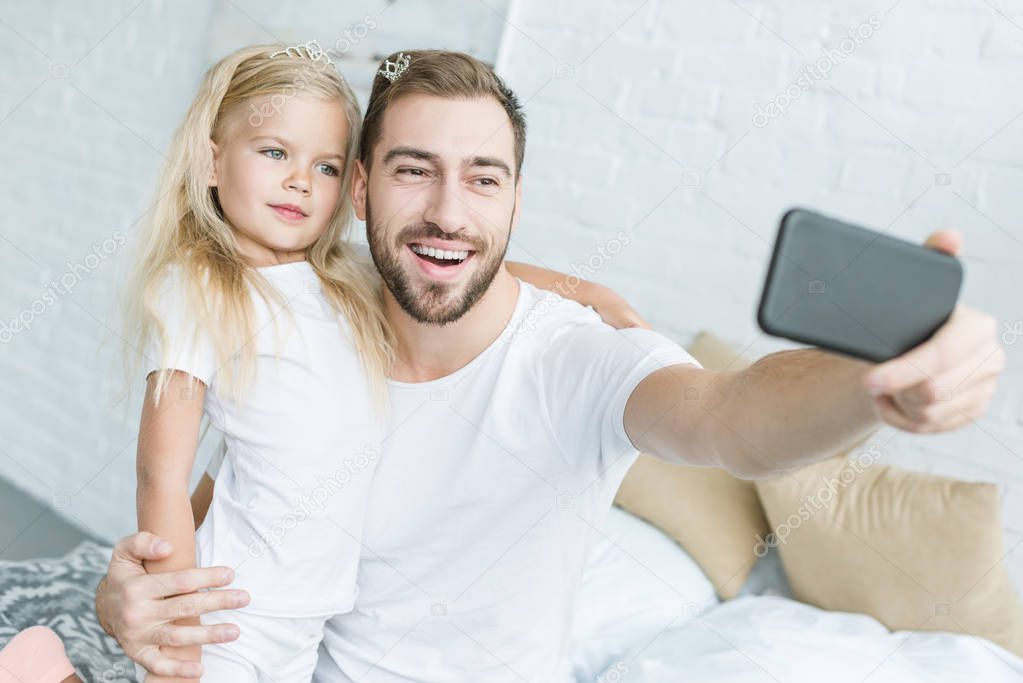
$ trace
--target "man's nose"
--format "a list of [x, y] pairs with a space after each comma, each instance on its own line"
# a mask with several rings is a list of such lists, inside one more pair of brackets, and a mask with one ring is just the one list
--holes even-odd
[[428, 195], [423, 217], [426, 222], [435, 224], [447, 233], [454, 233], [467, 227], [467, 206], [457, 195], [457, 188], [449, 187], [446, 181], [439, 181], [432, 184], [427, 191]]

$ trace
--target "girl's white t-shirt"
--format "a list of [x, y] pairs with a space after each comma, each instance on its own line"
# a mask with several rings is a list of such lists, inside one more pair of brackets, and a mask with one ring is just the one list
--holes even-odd
[[314, 269], [306, 260], [257, 269], [287, 303], [267, 302], [252, 289], [256, 374], [240, 405], [218, 388], [218, 368], [211, 342], [207, 335], [192, 336], [180, 275], [172, 272], [163, 285], [157, 311], [169, 337], [166, 350], [156, 338], [145, 351], [146, 372], [170, 367], [194, 375], [206, 385], [204, 409], [213, 426], [224, 433], [226, 452], [206, 519], [196, 534], [198, 566], [225, 565], [233, 567], [237, 576], [231, 587], [247, 590], [251, 596], [250, 613], [296, 617], [338, 614], [350, 610], [358, 591], [356, 583], [367, 494], [379, 457], [382, 418], [374, 410], [366, 373], [352, 342], [348, 322], [329, 304]]

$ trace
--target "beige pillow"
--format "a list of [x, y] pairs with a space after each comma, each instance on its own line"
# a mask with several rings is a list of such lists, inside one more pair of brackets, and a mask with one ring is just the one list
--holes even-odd
[[869, 448], [850, 457], [833, 458], [777, 479], [758, 481], [756, 485], [770, 524], [792, 589], [798, 599], [825, 609], [869, 614], [894, 630], [952, 631], [984, 637], [1023, 657], [1023, 610], [1005, 569], [998, 490], [995, 484], [973, 483], [898, 469], [876, 463], [877, 451]]
[[[672, 465], [647, 455], [641, 455], [626, 476], [615, 500], [616, 504], [665, 531], [684, 547], [706, 574], [722, 598], [733, 598], [745, 582], [757, 558], [753, 550], [758, 538], [767, 535], [768, 527], [753, 482], [735, 478], [723, 470]], [[705, 368], [711, 370], [740, 370], [750, 363], [712, 333], [701, 332], [688, 350]]]

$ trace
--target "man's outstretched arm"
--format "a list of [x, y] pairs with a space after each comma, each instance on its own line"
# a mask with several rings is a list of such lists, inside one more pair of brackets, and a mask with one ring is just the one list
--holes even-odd
[[674, 365], [655, 372], [638, 385], [625, 407], [625, 429], [636, 448], [670, 462], [702, 466], [718, 466], [744, 478], [770, 477], [789, 469], [813, 462], [851, 446], [878, 428], [881, 422], [863, 382], [868, 365], [811, 348], [770, 354], [743, 371], [714, 372], [691, 365]]
[[[1007, 358], [998, 340], [997, 321], [987, 314], [959, 305], [945, 324], [927, 341], [897, 358], [879, 365], [816, 349], [801, 349], [770, 354], [743, 371], [713, 372], [690, 365], [676, 365], [656, 371], [641, 382], [630, 396], [625, 411], [625, 429], [636, 448], [674, 463], [722, 467], [746, 478], [768, 477], [816, 461], [851, 447], [885, 423], [913, 433], [934, 433], [957, 429], [985, 414]], [[926, 244], [954, 253], [960, 251], [959, 239], [950, 233], [936, 233]]]

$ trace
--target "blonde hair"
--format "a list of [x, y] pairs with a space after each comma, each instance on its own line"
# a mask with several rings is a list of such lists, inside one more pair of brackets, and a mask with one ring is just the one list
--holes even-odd
[[[184, 284], [184, 307], [191, 315], [177, 335], [190, 335], [194, 343], [202, 335], [210, 339], [218, 369], [217, 386], [237, 399], [243, 394], [255, 373], [254, 314], [249, 287], [253, 287], [267, 300], [272, 297], [285, 304], [261, 274], [242, 257], [232, 229], [221, 212], [215, 189], [208, 185], [213, 161], [210, 141], [223, 141], [227, 122], [258, 97], [308, 95], [340, 101], [347, 119], [348, 130], [338, 206], [322, 236], [306, 250], [306, 259], [319, 277], [330, 303], [348, 320], [356, 351], [360, 353], [378, 409], [386, 404], [384, 377], [393, 359], [393, 335], [383, 311], [381, 281], [372, 266], [356, 260], [346, 239], [351, 229], [352, 213], [349, 191], [361, 126], [361, 113], [354, 95], [332, 65], [302, 57], [269, 56], [285, 46], [267, 45], [242, 48], [221, 60], [206, 72], [197, 94], [171, 143], [150, 219], [142, 229], [121, 305], [126, 327], [126, 358], [133, 358], [127, 369], [129, 380], [135, 376], [143, 349], [159, 334], [160, 348], [167, 349], [168, 335], [157, 314], [162, 282], [174, 270], [179, 270]], [[157, 404], [174, 369], [163, 367], [158, 378], [155, 397]], [[170, 358], [154, 359], [167, 364]]]

